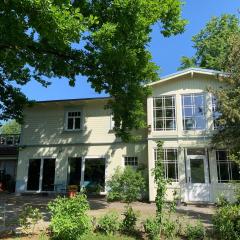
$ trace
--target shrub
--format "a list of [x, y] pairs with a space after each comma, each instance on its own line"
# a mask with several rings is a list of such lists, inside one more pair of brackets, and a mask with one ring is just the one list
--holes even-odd
[[176, 239], [174, 238], [176, 235], [178, 230], [176, 221], [172, 221], [168, 218], [165, 218], [163, 221], [162, 231], [164, 235], [166, 238], [167, 239]]
[[221, 207], [225, 206], [229, 204], [228, 199], [227, 201], [226, 197], [223, 197], [225, 196], [221, 194], [221, 195], [218, 196], [217, 199], [216, 203], [217, 207]]
[[39, 210], [38, 208], [33, 208], [32, 206], [28, 205], [22, 209], [22, 210], [19, 216], [19, 224], [26, 233], [31, 227], [32, 225], [32, 234], [34, 231], [35, 225], [38, 224], [36, 223], [42, 219], [42, 215]]
[[120, 226], [119, 218], [117, 213], [113, 212], [109, 212], [100, 218], [98, 223], [98, 227], [100, 231], [108, 235], [112, 235], [114, 234], [119, 230]]
[[200, 222], [199, 222], [195, 225], [190, 225], [192, 224], [187, 225], [186, 232], [185, 231], [186, 237], [189, 240], [199, 240], [204, 239], [205, 235], [205, 229], [202, 223]]
[[146, 221], [144, 223], [144, 228], [145, 232], [150, 240], [155, 240], [159, 239], [160, 235], [160, 231], [158, 221], [155, 219], [154, 219], [148, 218], [150, 219], [146, 219]]
[[122, 222], [121, 228], [123, 232], [129, 233], [133, 233], [135, 230], [135, 228], [137, 220], [137, 213], [135, 212], [134, 211], [132, 207], [131, 206], [127, 206], [125, 211], [124, 214], [123, 212], [124, 218]]
[[122, 170], [119, 168], [116, 169], [115, 173], [109, 181], [107, 181], [107, 186], [109, 190], [107, 196], [107, 200], [110, 201], [122, 200], [129, 203], [138, 200], [142, 198], [142, 194], [145, 190], [146, 186], [146, 182], [144, 177], [143, 176], [141, 171], [136, 170], [131, 167], [127, 167]]
[[238, 205], [227, 205], [217, 209], [217, 211], [213, 218], [213, 222], [215, 229], [216, 233], [218, 234], [220, 239], [227, 240], [239, 240], [240, 232], [240, 206]]
[[77, 239], [84, 234], [90, 231], [91, 227], [91, 221], [87, 214], [87, 210], [89, 209], [89, 205], [87, 201], [86, 195], [82, 194], [77, 194], [75, 197], [71, 198], [59, 197], [53, 201], [49, 203], [48, 207], [49, 207], [51, 214], [51, 218], [50, 227], [53, 233], [54, 238], [61, 239], [67, 239], [71, 240]]

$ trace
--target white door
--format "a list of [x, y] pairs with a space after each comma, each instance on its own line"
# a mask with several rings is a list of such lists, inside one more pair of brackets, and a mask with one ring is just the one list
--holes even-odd
[[188, 155], [186, 161], [187, 169], [187, 188], [186, 195], [187, 201], [192, 202], [197, 201], [204, 202], [208, 202], [210, 199], [209, 185], [209, 181], [208, 166], [206, 156], [202, 155]]

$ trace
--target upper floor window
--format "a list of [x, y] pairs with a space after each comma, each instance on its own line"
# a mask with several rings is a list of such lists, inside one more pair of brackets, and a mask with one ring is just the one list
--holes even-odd
[[212, 96], [211, 100], [212, 104], [212, 109], [213, 125], [214, 129], [217, 129], [219, 125], [218, 126], [218, 121], [217, 121], [218, 119], [221, 115], [221, 113], [217, 111], [217, 100], [215, 96]]
[[[163, 161], [164, 169], [165, 179], [169, 179], [174, 182], [178, 182], [178, 166], [177, 153], [177, 149], [164, 149], [164, 157]], [[157, 159], [157, 149], [154, 149], [154, 154], [155, 162]]]
[[228, 151], [222, 150], [217, 150], [216, 153], [217, 166], [218, 176], [218, 181], [219, 183], [232, 181], [233, 180], [240, 180], [240, 172], [239, 165], [236, 163], [230, 160], [229, 159], [229, 155]]
[[71, 112], [67, 112], [66, 127], [67, 130], [80, 130], [81, 128], [81, 112], [79, 111], [69, 111]]
[[125, 158], [124, 156], [124, 164], [125, 166], [129, 166], [138, 167], [138, 157], [130, 157], [126, 156]]
[[175, 96], [164, 96], [160, 97], [157, 97], [153, 99], [153, 109], [154, 125], [154, 129], [155, 131], [159, 131], [176, 130], [176, 114], [175, 100]]
[[206, 128], [205, 106], [205, 98], [204, 94], [200, 93], [202, 94], [193, 94], [183, 95], [182, 97], [182, 101], [183, 121], [183, 129], [186, 130], [201, 130]]

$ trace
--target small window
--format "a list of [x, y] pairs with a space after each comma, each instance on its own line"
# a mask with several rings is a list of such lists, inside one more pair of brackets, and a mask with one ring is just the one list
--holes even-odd
[[81, 128], [81, 112], [79, 111], [75, 112], [67, 112], [67, 130], [80, 130]]
[[130, 166], [137, 167], [138, 165], [138, 158], [136, 157], [126, 157], [125, 156], [124, 161], [125, 166]]
[[218, 182], [221, 183], [233, 181], [239, 181], [240, 179], [240, 172], [239, 165], [236, 163], [230, 160], [229, 159], [229, 155], [228, 151], [222, 150], [217, 150], [216, 153], [217, 164], [218, 176]]
[[[164, 167], [165, 179], [168, 179], [172, 181], [173, 182], [178, 182], [178, 166], [177, 153], [177, 149], [164, 149], [164, 156], [163, 163]], [[157, 157], [157, 149], [154, 149], [154, 159], [156, 163]]]

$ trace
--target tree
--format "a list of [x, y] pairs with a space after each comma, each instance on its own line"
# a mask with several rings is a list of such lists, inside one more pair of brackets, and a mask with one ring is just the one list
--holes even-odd
[[227, 57], [227, 54], [229, 46], [229, 36], [236, 34], [240, 32], [239, 24], [239, 20], [237, 16], [228, 14], [225, 14], [219, 17], [213, 17], [199, 33], [192, 37], [193, 47], [196, 51], [195, 55], [191, 58], [184, 56], [181, 59], [181, 65], [179, 69], [183, 69], [191, 67], [197, 67], [213, 69], [218, 70], [224, 70], [224, 66], [222, 64]]
[[21, 130], [21, 128], [20, 124], [15, 121], [17, 120], [12, 120], [8, 122], [7, 122], [0, 127], [0, 134], [20, 134]]
[[223, 69], [227, 72], [226, 76], [221, 79], [223, 81], [227, 84], [227, 88], [222, 89], [214, 91], [213, 92], [216, 97], [218, 102], [217, 109], [221, 114], [217, 121], [219, 126], [218, 132], [213, 136], [213, 144], [218, 145], [227, 146], [231, 151], [235, 160], [240, 159], [240, 80], [240, 61], [239, 57], [240, 49], [240, 33], [233, 35], [229, 37], [228, 42], [227, 57], [222, 63]]
[[116, 135], [127, 141], [130, 140], [131, 130], [145, 126], [144, 99], [149, 93], [149, 89], [143, 84], [157, 79], [157, 67], [151, 60], [151, 53], [145, 48], [151, 40], [150, 36], [152, 24], [160, 23], [162, 36], [168, 37], [183, 32], [186, 21], [181, 18], [181, 0], [175, 0], [86, 0], [24, 0], [20, 1], [14, 0], [5, 0], [0, 2], [0, 115], [0, 119], [22, 119], [22, 110], [27, 101], [26, 97], [15, 85], [23, 85], [32, 80], [36, 80], [44, 86], [48, 86], [52, 77], [64, 77], [69, 79], [69, 85], [74, 86], [77, 75], [85, 75], [96, 92], [105, 92], [112, 97], [107, 107], [111, 108], [114, 116]]
[[229, 15], [225, 14], [220, 17], [211, 19], [209, 23], [207, 23], [205, 28], [198, 34], [193, 37], [194, 47], [196, 50], [196, 54], [191, 58], [183, 57], [181, 69], [190, 66], [194, 66], [224, 71], [226, 74], [218, 76], [219, 80], [224, 82], [228, 88], [216, 89], [218, 90], [210, 89], [210, 91], [216, 96], [217, 102], [217, 110], [220, 114], [217, 120], [218, 130], [213, 136], [212, 143], [215, 147], [221, 147], [230, 149], [233, 154], [232, 157], [236, 159], [240, 159], [236, 154], [240, 156], [240, 87], [240, 60], [239, 56], [240, 50], [240, 22], [236, 15]]

